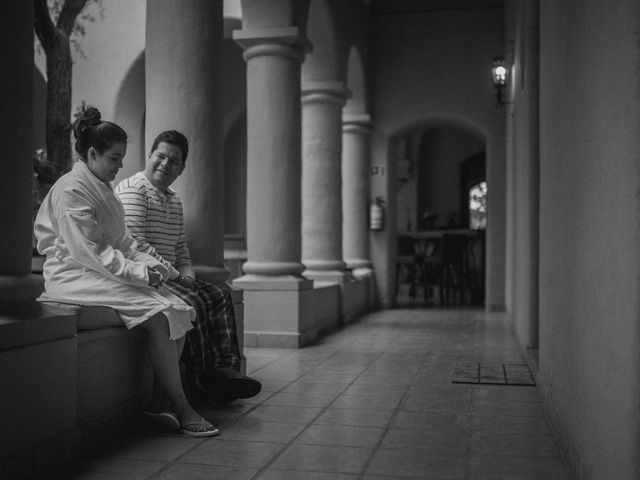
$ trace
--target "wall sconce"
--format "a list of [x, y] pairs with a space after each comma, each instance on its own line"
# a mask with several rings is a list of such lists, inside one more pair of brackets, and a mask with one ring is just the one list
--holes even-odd
[[493, 66], [491, 71], [493, 84], [496, 90], [497, 101], [499, 105], [503, 105], [511, 103], [504, 101], [504, 90], [507, 85], [509, 72], [506, 66], [504, 57], [495, 57], [493, 60]]

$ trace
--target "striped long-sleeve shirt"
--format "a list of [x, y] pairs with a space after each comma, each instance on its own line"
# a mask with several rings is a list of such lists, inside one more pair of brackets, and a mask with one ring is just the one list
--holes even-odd
[[171, 280], [180, 274], [195, 278], [185, 235], [182, 203], [176, 192], [169, 188], [166, 193], [159, 190], [148, 180], [143, 172], [139, 172], [134, 175], [121, 181], [117, 186], [115, 190], [124, 208], [126, 225], [138, 244], [138, 250], [151, 255], [155, 257], [171, 270]]

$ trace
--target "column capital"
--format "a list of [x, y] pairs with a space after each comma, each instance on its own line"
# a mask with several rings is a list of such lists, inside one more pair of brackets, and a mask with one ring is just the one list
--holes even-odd
[[346, 103], [346, 101], [351, 95], [350, 90], [346, 87], [344, 82], [340, 81], [306, 81], [301, 84], [302, 103], [307, 103], [327, 101], [339, 104], [343, 107]]
[[286, 27], [243, 30], [237, 30], [233, 31], [233, 40], [245, 50], [245, 54], [254, 47], [265, 45], [279, 45], [292, 47], [300, 51], [304, 59], [304, 54], [312, 52], [312, 45], [297, 26], [288, 26]]

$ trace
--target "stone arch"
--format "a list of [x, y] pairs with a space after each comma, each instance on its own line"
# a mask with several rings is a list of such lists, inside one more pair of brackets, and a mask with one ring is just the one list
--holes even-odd
[[145, 133], [145, 112], [146, 106], [145, 83], [145, 55], [143, 50], [133, 62], [129, 68], [121, 83], [116, 96], [114, 112], [114, 121], [126, 131], [128, 135], [127, 155], [124, 164], [117, 177], [116, 182], [121, 180], [143, 169], [145, 164], [145, 147], [144, 143]]
[[464, 117], [455, 115], [434, 114], [429, 115], [422, 119], [416, 120], [405, 125], [397, 129], [390, 137], [390, 142], [396, 141], [401, 137], [407, 134], [415, 131], [424, 130], [435, 127], [444, 127], [466, 131], [476, 136], [481, 139], [486, 143], [488, 136], [487, 130], [480, 125]]
[[354, 114], [359, 114], [368, 113], [367, 102], [367, 93], [365, 72], [362, 55], [360, 49], [353, 45], [349, 50], [346, 79], [347, 87], [350, 93], [350, 96], [344, 109], [345, 113]]
[[[145, 53], [143, 49], [132, 63], [123, 79], [116, 96], [114, 112], [114, 121], [125, 129], [128, 135], [128, 144], [126, 161], [115, 180], [118, 181], [131, 175], [144, 168], [147, 153], [145, 143], [145, 119], [146, 103], [145, 80]], [[234, 9], [232, 4], [225, 3], [225, 8], [230, 10], [225, 12], [224, 25], [225, 37], [230, 36], [233, 30], [239, 28], [241, 24], [238, 9]]]
[[343, 36], [348, 29], [342, 28], [339, 22], [346, 17], [346, 12], [341, 11], [346, 8], [345, 2], [331, 2], [327, 0], [312, 0], [309, 9], [306, 34], [312, 45], [312, 52], [308, 54], [302, 66], [302, 81], [344, 81], [346, 74], [347, 55], [348, 51], [346, 47], [349, 40]]

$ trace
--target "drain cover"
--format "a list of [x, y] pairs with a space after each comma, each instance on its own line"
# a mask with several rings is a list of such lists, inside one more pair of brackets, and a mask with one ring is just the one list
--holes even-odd
[[503, 385], [535, 386], [535, 382], [529, 368], [526, 364], [492, 364], [470, 363], [457, 363], [454, 368], [451, 383], [490, 384]]

